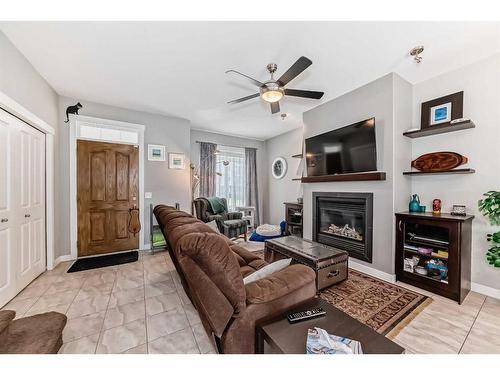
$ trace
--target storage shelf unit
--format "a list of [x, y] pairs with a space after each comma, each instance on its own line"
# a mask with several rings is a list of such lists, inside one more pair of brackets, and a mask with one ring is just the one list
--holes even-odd
[[[396, 257], [395, 261], [396, 279], [454, 300], [461, 303], [470, 291], [471, 277], [471, 254], [472, 220], [475, 216], [454, 216], [450, 214], [416, 213], [403, 212], [396, 214]], [[428, 259], [438, 259], [444, 262], [447, 268], [447, 279], [442, 280], [407, 270], [404, 266], [404, 259], [413, 257], [417, 255], [420, 259], [419, 265], [423, 266]], [[426, 255], [412, 249], [408, 249], [408, 245], [419, 246], [423, 243], [414, 244], [411, 240], [414, 231], [419, 231], [426, 234], [418, 238], [431, 238], [440, 239], [445, 236], [447, 245], [433, 243], [429, 240], [424, 246], [436, 250], [444, 250], [448, 251], [448, 257], [430, 254]]]
[[474, 128], [475, 125], [471, 120], [451, 125], [450, 124], [436, 125], [423, 129], [404, 132], [403, 135], [412, 138], [416, 138], [440, 134], [462, 130], [467, 129]]
[[456, 169], [445, 171], [411, 171], [403, 172], [403, 175], [408, 175], [412, 176], [419, 175], [433, 175], [454, 174], [470, 174], [475, 173], [475, 170], [470, 168], [464, 168], [462, 169]]
[[301, 153], [302, 154], [297, 154], [290, 156], [293, 158], [303, 158], [303, 154]]

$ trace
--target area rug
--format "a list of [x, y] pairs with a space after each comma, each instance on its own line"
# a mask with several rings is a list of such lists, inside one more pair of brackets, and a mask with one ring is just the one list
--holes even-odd
[[[383, 335], [393, 338], [421, 312], [427, 305], [431, 303], [432, 299], [419, 293], [351, 269], [349, 269], [348, 279], [340, 283], [323, 290], [320, 294], [320, 298]], [[263, 251], [257, 251], [253, 253], [263, 257]]]

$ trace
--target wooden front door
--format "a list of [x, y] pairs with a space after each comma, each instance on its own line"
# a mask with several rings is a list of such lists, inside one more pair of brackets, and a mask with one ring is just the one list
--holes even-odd
[[139, 235], [134, 235], [128, 231], [129, 220], [130, 216], [129, 209], [138, 204], [138, 147], [133, 145], [116, 144], [101, 142], [77, 140], [77, 194], [78, 256], [85, 256], [139, 248]]

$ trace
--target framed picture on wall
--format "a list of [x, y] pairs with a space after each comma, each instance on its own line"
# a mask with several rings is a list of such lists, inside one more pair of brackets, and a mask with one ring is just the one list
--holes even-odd
[[165, 151], [165, 147], [164, 145], [160, 145], [148, 144], [148, 160], [151, 161], [164, 161], [166, 160]]
[[184, 169], [185, 167], [185, 155], [181, 153], [169, 153], [169, 168], [172, 169]]
[[425, 102], [421, 104], [421, 129], [428, 128], [437, 125], [450, 124], [451, 121], [462, 118], [463, 114], [463, 91], [455, 93]]

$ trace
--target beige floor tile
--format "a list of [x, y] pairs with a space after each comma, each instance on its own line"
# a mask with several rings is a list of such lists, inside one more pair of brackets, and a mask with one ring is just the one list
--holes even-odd
[[201, 321], [198, 312], [195, 307], [191, 304], [187, 305], [184, 305], [183, 307], [189, 322], [191, 326], [201, 323]]
[[15, 298], [5, 305], [2, 309], [3, 310], [12, 310], [16, 312], [16, 317], [22, 317], [34, 304], [38, 299], [38, 297], [34, 297], [32, 298], [24, 299], [18, 300], [20, 299]]
[[152, 341], [159, 337], [164, 336], [183, 329], [189, 327], [189, 323], [182, 307], [178, 307], [178, 308], [147, 317], [147, 325], [148, 341]]
[[68, 320], [66, 325], [63, 331], [63, 341], [66, 342], [72, 341], [78, 339], [82, 337], [91, 335], [97, 333], [101, 331], [105, 315], [105, 312], [96, 313]]
[[153, 284], [165, 281], [171, 280], [170, 272], [166, 271], [164, 272], [157, 272], [151, 273], [145, 272], [144, 277], [145, 284]]
[[77, 294], [79, 290], [71, 290], [63, 292], [48, 295], [44, 295], [39, 298], [32, 308], [38, 310], [43, 309], [54, 306], [64, 304], [69, 304], [73, 301]]
[[174, 282], [171, 280], [167, 280], [159, 283], [153, 284], [146, 284], [145, 287], [145, 297], [148, 298], [157, 296], [163, 294], [167, 294], [175, 292], [176, 290]]
[[182, 304], [185, 305], [190, 305], [191, 303], [191, 301], [186, 293], [183, 288], [178, 288], [177, 291], [181, 299]]
[[181, 306], [182, 304], [180, 298], [176, 292], [166, 294], [162, 294], [154, 297], [148, 298], [145, 300], [146, 306], [146, 311], [148, 315], [154, 315], [162, 312], [171, 310]]
[[197, 343], [199, 349], [201, 353], [205, 354], [206, 353], [215, 353], [215, 349], [211, 339], [210, 339], [201, 323], [194, 325], [192, 327], [193, 334]]
[[24, 315], [24, 317], [32, 316], [38, 314], [42, 314], [48, 312], [52, 312], [50, 311], [57, 312], [62, 314], [66, 314], [67, 311], [70, 305], [71, 304], [61, 304], [53, 306], [50, 306], [35, 308], [36, 304], [34, 306], [27, 311]]
[[407, 348], [414, 353], [425, 354], [455, 354], [459, 352], [457, 350], [443, 341], [431, 335], [426, 331], [421, 331], [415, 328], [410, 324], [399, 333], [397, 337], [398, 343], [405, 348]]
[[69, 319], [94, 313], [104, 311], [107, 309], [110, 295], [97, 295], [97, 296], [87, 299], [73, 302], [68, 310], [67, 315]]
[[169, 270], [165, 261], [163, 260], [147, 265], [145, 265], [145, 272], [151, 273], [164, 272], [169, 272]]
[[120, 354], [147, 354], [147, 344], [143, 344], [125, 351]]
[[96, 297], [100, 295], [108, 295], [110, 294], [114, 284], [112, 283], [107, 283], [105, 284], [101, 284], [93, 286], [82, 287], [75, 298], [75, 302], [87, 299]]
[[107, 310], [106, 315], [104, 322], [103, 329], [107, 329], [122, 325], [133, 321], [145, 318], [145, 304], [144, 300], [139, 301], [128, 304], [118, 306]]
[[84, 279], [67, 279], [52, 283], [46, 291], [44, 295], [59, 293], [64, 292], [70, 290], [80, 289], [84, 281]]
[[59, 354], [94, 354], [98, 343], [99, 334], [94, 334], [94, 335], [83, 337], [74, 341], [68, 342], [63, 344], [58, 353]]
[[116, 278], [116, 274], [114, 271], [112, 271], [107, 272], [93, 275], [87, 278], [86, 278], [85, 282], [83, 286], [85, 288], [87, 288], [91, 286], [98, 286], [104, 284], [113, 284]]
[[132, 277], [128, 277], [117, 275], [117, 276], [113, 290], [113, 292], [121, 291], [125, 290], [134, 289], [140, 287], [144, 285], [144, 279], [142, 274], [139, 276]]
[[142, 287], [122, 291], [114, 292], [111, 295], [108, 308], [113, 308], [117, 306], [126, 304], [139, 301], [143, 301], [145, 297], [143, 296], [145, 295], [144, 286], [140, 286]]
[[192, 332], [189, 328], [184, 329], [159, 338], [148, 343], [148, 350], [150, 354], [198, 354], [200, 353]]
[[97, 348], [97, 353], [120, 353], [146, 343], [146, 328], [144, 320], [138, 320], [127, 324], [109, 329], [102, 332]]
[[40, 284], [29, 285], [18, 294], [15, 298], [19, 300], [23, 299], [27, 299], [41, 296], [49, 289], [50, 285], [51, 284], [43, 283], [38, 283]]
[[143, 277], [144, 273], [145, 272], [141, 269], [132, 268], [130, 269], [118, 269], [116, 273], [117, 277], [122, 278], [136, 278]]

